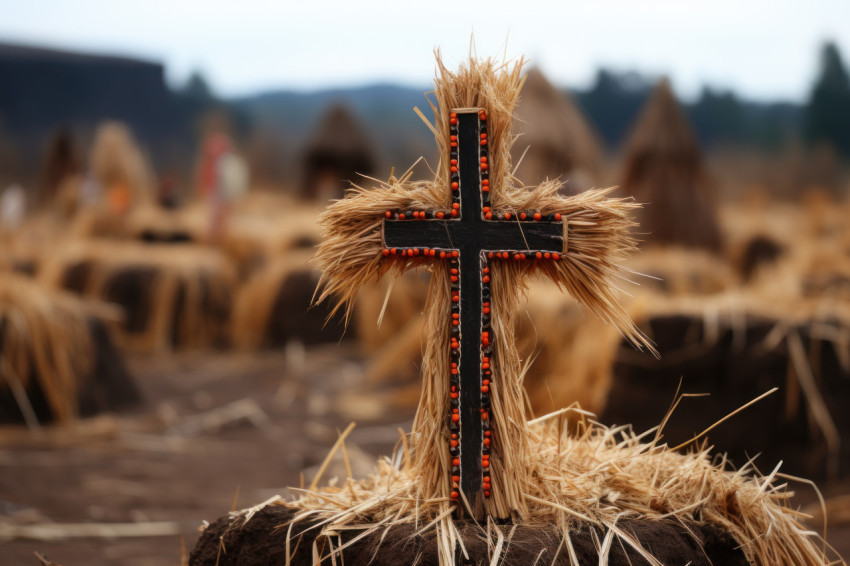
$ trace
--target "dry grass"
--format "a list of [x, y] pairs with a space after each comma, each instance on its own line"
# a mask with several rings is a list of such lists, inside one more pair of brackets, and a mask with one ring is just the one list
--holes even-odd
[[[608, 428], [590, 420], [585, 412], [573, 407], [528, 423], [529, 457], [526, 463], [531, 480], [521, 487], [528, 504], [525, 524], [557, 524], [567, 538], [579, 523], [601, 526], [627, 546], [637, 549], [651, 565], [661, 564], [629, 534], [617, 526], [626, 517], [645, 521], [704, 522], [718, 527], [733, 536], [751, 564], [778, 566], [822, 566], [828, 564], [844, 564], [817, 533], [810, 531], [800, 522], [806, 515], [791, 508], [788, 482], [796, 479], [781, 474], [778, 468], [763, 476], [751, 462], [738, 470], [731, 470], [724, 459], [712, 458], [706, 445], [684, 455], [663, 444], [660, 426], [638, 436], [628, 427]], [[454, 549], [459, 540], [459, 532], [441, 499], [422, 499], [419, 472], [404, 444], [391, 459], [380, 459], [374, 474], [361, 482], [348, 478], [331, 487], [303, 489], [298, 500], [287, 502], [277, 499], [268, 504], [285, 505], [298, 512], [293, 521], [320, 518], [318, 539], [352, 527], [372, 531], [401, 523], [415, 523], [420, 534], [435, 529], [441, 564], [454, 564]], [[235, 528], [245, 523], [260, 507], [230, 514]], [[481, 537], [496, 536], [485, 525], [481, 525]], [[607, 553], [602, 550], [599, 564], [607, 564]], [[337, 559], [345, 549], [336, 547]]]
[[11, 389], [19, 403], [28, 403], [20, 396], [26, 389], [30, 379], [36, 379], [46, 398], [54, 418], [59, 422], [68, 422], [76, 417], [78, 392], [82, 381], [90, 372], [94, 354], [88, 322], [92, 311], [72, 295], [43, 288], [30, 279], [12, 274], [0, 274], [0, 386]]

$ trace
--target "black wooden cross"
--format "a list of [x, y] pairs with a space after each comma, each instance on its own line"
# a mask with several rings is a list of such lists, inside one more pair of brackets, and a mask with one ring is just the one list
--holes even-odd
[[531, 211], [491, 211], [489, 194], [489, 162], [485, 111], [481, 109], [456, 109], [450, 115], [450, 160], [453, 203], [451, 210], [387, 211], [383, 227], [384, 256], [440, 258], [449, 262], [452, 291], [452, 330], [448, 353], [451, 357], [451, 413], [448, 417], [451, 434], [450, 449], [453, 462], [451, 498], [459, 500], [461, 491], [469, 503], [468, 512], [477, 519], [484, 518], [484, 501], [494, 488], [491, 477], [489, 460], [491, 445], [499, 441], [489, 423], [490, 389], [498, 384], [493, 384], [494, 345], [490, 322], [490, 260], [558, 260], [563, 247], [563, 227], [559, 214], [542, 214]]

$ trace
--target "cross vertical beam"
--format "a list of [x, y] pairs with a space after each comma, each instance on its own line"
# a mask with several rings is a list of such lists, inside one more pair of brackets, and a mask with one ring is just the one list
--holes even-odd
[[448, 352], [451, 370], [450, 401], [451, 411], [447, 418], [450, 435], [449, 446], [452, 462], [451, 499], [467, 501], [466, 511], [478, 521], [485, 518], [484, 500], [499, 486], [490, 469], [490, 451], [498, 447], [498, 432], [490, 426], [491, 390], [500, 384], [494, 382], [495, 346], [490, 321], [491, 314], [490, 271], [493, 264], [501, 260], [526, 261], [559, 260], [563, 245], [563, 226], [559, 213], [544, 214], [533, 211], [492, 211], [490, 205], [490, 169], [485, 110], [477, 109], [454, 109], [449, 118], [450, 126], [449, 155], [452, 208], [448, 210], [415, 210], [387, 211], [383, 225], [383, 257], [401, 257], [410, 264], [437, 258], [448, 261], [451, 280], [451, 334]]

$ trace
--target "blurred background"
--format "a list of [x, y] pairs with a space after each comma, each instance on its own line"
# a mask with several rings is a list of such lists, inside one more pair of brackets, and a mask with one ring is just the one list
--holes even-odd
[[[850, 147], [850, 9], [846, 1], [715, 3], [698, 11], [673, 2], [605, 2], [576, 6], [497, 2], [464, 7], [440, 1], [417, 10], [374, 2], [305, 4], [180, 2], [114, 3], [78, 0], [3, 4], [0, 32], [0, 555], [35, 565], [34, 550], [61, 564], [180, 564], [201, 522], [313, 481], [341, 430], [358, 423], [345, 442], [350, 471], [336, 454], [320, 480], [364, 474], [408, 432], [418, 398], [424, 303], [429, 275], [425, 270], [371, 285], [360, 293], [348, 326], [325, 305], [311, 306], [319, 275], [310, 258], [320, 237], [315, 217], [350, 186], [404, 171], [422, 155], [413, 175], [429, 179], [439, 159], [431, 133], [413, 111], [415, 105], [427, 114], [437, 46], [452, 69], [473, 50], [481, 57], [527, 56], [527, 79], [516, 114], [515, 175], [527, 185], [559, 177], [565, 196], [608, 185], [646, 205], [637, 217], [641, 251], [628, 261], [636, 283], [622, 282], [627, 309], [662, 352], [660, 360], [634, 350], [547, 281], [533, 281], [516, 331], [529, 366], [524, 383], [536, 416], [577, 403], [608, 425], [632, 423], [639, 433], [660, 424], [679, 394], [709, 394], [684, 397], [665, 426], [665, 440], [678, 446], [774, 386], [779, 391], [711, 430], [707, 442], [738, 468], [750, 461], [766, 475], [781, 461], [783, 472], [814, 479], [824, 492], [832, 542], [846, 553], [850, 522]], [[823, 526], [824, 514], [811, 487], [799, 483], [792, 505], [812, 514], [812, 529]]]

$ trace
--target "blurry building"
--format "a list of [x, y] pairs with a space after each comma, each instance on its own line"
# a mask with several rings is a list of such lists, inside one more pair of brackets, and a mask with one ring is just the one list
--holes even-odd
[[592, 187], [600, 173], [603, 152], [597, 135], [569, 95], [555, 88], [538, 69], [533, 69], [527, 74], [515, 115], [514, 132], [520, 135], [512, 149], [513, 163], [518, 165], [516, 175], [524, 184], [535, 185], [546, 179], [560, 179], [566, 182], [563, 192], [574, 194]]
[[664, 80], [655, 89], [640, 114], [626, 145], [624, 170], [622, 174], [623, 191], [645, 205], [637, 215], [641, 239], [649, 243], [695, 247], [718, 250], [721, 243], [714, 196], [708, 182], [698, 141], [692, 126], [675, 96], [668, 81]]
[[373, 175], [376, 165], [376, 157], [375, 150], [363, 127], [355, 118], [349, 110], [342, 106], [334, 106], [324, 116], [315, 134], [308, 145], [303, 161], [304, 175], [301, 196], [320, 202], [342, 197], [346, 189], [362, 175]]

